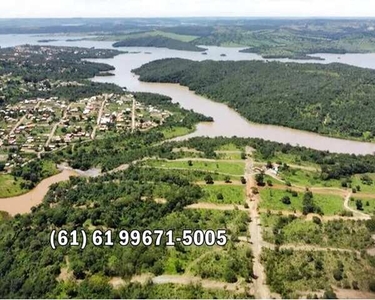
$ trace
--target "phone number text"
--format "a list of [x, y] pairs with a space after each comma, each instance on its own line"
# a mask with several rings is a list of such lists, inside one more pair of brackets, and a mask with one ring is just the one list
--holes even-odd
[[127, 246], [138, 246], [142, 245], [149, 246], [174, 246], [178, 243], [184, 246], [204, 246], [202, 245], [211, 246], [217, 245], [220, 246], [225, 246], [228, 240], [226, 235], [227, 231], [223, 229], [215, 230], [183, 230], [181, 234], [176, 236], [174, 230], [146, 230], [142, 231], [136, 230], [122, 230], [118, 232], [111, 230], [104, 231], [102, 230], [96, 230], [92, 232], [87, 232], [83, 229], [70, 231], [64, 230], [53, 230], [50, 235], [50, 245], [54, 250], [58, 247], [78, 247], [84, 250], [89, 243], [98, 247], [109, 246], [107, 247], [118, 245], [126, 247]]

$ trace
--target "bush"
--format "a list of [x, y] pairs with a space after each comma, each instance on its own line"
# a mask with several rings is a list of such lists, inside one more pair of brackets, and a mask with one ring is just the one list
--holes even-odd
[[352, 288], [355, 290], [359, 290], [359, 285], [357, 281], [353, 281], [352, 284]]
[[341, 270], [339, 269], [335, 269], [333, 272], [333, 276], [336, 281], [341, 281], [343, 279], [343, 275]]
[[285, 196], [281, 199], [282, 203], [283, 203], [287, 205], [290, 205], [291, 204], [291, 200], [290, 200], [289, 196]]
[[318, 225], [321, 225], [322, 223], [321, 219], [318, 217], [314, 216], [313, 218], [313, 222]]
[[337, 299], [337, 296], [331, 287], [330, 287], [326, 289], [323, 295], [323, 299]]
[[363, 209], [363, 205], [362, 200], [358, 200], [360, 199], [356, 200], [356, 206], [357, 210], [358, 210], [362, 211]]
[[369, 285], [369, 289], [371, 292], [375, 292], [375, 281], [373, 278], [371, 281], [370, 279]]
[[218, 201], [219, 200], [223, 200], [224, 198], [222, 193], [218, 193], [217, 196]]
[[229, 269], [228, 268], [225, 272], [224, 277], [225, 281], [229, 283], [233, 283], [237, 282], [237, 278], [233, 270]]

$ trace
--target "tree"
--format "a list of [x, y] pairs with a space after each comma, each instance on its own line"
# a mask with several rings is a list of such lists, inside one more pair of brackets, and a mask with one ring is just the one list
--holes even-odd
[[337, 299], [337, 296], [331, 287], [330, 287], [326, 289], [325, 290], [322, 298], [325, 299]]
[[333, 276], [336, 281], [341, 281], [343, 278], [343, 274], [341, 270], [339, 269], [335, 269], [333, 272]]
[[375, 217], [373, 217], [369, 220], [367, 220], [365, 224], [366, 224], [366, 226], [370, 232], [375, 232]]
[[193, 166], [193, 162], [190, 160], [188, 160], [188, 166], [191, 166], [189, 167]]
[[290, 205], [291, 204], [291, 200], [290, 200], [289, 196], [285, 196], [281, 199], [282, 203], [283, 203], [287, 205]]
[[264, 175], [263, 173], [259, 173], [255, 175], [255, 179], [257, 183], [258, 186], [263, 186], [265, 185], [264, 180]]
[[224, 277], [225, 281], [229, 283], [233, 283], [237, 282], [237, 278], [236, 275], [232, 269], [228, 268], [224, 271]]
[[241, 178], [241, 182], [242, 184], [246, 184], [247, 183], [247, 179], [246, 181], [245, 177], [242, 176]]
[[231, 183], [231, 179], [230, 176], [225, 176], [224, 179], [225, 183]]
[[0, 172], [4, 171], [5, 167], [5, 163], [4, 162], [0, 162]]
[[214, 184], [214, 181], [211, 175], [207, 174], [209, 175], [206, 175], [204, 179], [207, 185], [208, 184]]
[[217, 196], [218, 201], [219, 200], [223, 200], [224, 198], [223, 194], [222, 193], [218, 193]]
[[363, 209], [363, 205], [362, 200], [358, 199], [356, 201], [356, 206], [357, 210], [358, 210], [362, 211]]

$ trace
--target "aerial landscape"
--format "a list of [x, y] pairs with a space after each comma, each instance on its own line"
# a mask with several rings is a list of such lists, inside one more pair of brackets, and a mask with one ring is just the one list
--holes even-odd
[[198, 0], [189, 5], [172, 0], [158, 0], [158, 8], [149, 1], [77, 1], [38, 0], [32, 5], [26, 0], [16, 0], [12, 3], [0, 4], [0, 299], [93, 299], [375, 299], [375, 5], [368, 0], [343, 0], [339, 9], [335, 0], [291, 1]]

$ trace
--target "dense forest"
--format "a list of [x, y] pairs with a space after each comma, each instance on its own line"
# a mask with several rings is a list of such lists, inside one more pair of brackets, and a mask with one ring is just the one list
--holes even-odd
[[260, 123], [280, 125], [330, 135], [371, 140], [375, 134], [374, 114], [375, 106], [372, 96], [375, 92], [375, 71], [341, 64], [304, 64], [254, 61], [228, 62], [219, 62], [209, 61], [197, 62], [181, 59], [165, 59], [149, 63], [134, 71], [142, 81], [179, 83], [202, 95], [227, 104], [251, 121]]
[[180, 41], [173, 39], [161, 36], [150, 36], [148, 37], [130, 38], [123, 41], [117, 42], [112, 45], [115, 47], [148, 47], [165, 48], [177, 50], [189, 51], [202, 52], [206, 50], [206, 49], [199, 47], [187, 42]]

